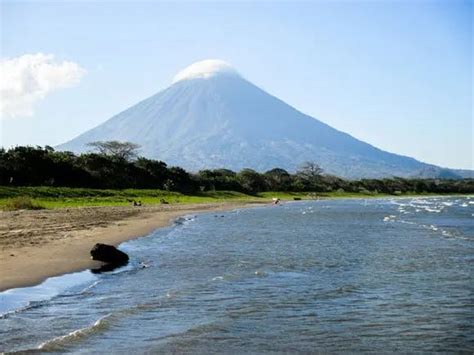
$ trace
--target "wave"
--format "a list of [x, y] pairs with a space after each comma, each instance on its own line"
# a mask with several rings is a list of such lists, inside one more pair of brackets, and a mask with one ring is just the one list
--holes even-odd
[[[128, 316], [147, 310], [163, 306], [163, 295], [156, 300], [150, 302], [138, 304], [133, 306], [124, 308], [108, 314], [100, 318], [89, 326], [74, 330], [64, 335], [58, 336], [42, 343], [34, 350], [47, 351], [63, 351], [69, 345], [75, 342], [78, 342], [86, 338], [108, 330], [115, 324], [122, 319]], [[173, 296], [167, 293], [164, 298], [172, 298]], [[94, 284], [83, 290], [86, 291], [95, 286]], [[30, 349], [26, 351], [31, 351], [34, 349]]]
[[[7, 290], [0, 294], [0, 298], [3, 293], [6, 297], [8, 295], [7, 303], [8, 307], [0, 312], [0, 319], [5, 319], [13, 315], [41, 307], [47, 305], [52, 301], [59, 298], [75, 297], [89, 293], [93, 288], [103, 281], [102, 279], [96, 280], [79, 291], [74, 290], [76, 280], [79, 275], [79, 284], [81, 275], [88, 277], [90, 271], [83, 271], [78, 273], [66, 274], [49, 278], [40, 285], [17, 289]], [[143, 262], [137, 263], [132, 262], [125, 266], [108, 273], [108, 275], [113, 275], [135, 271], [151, 266], [147, 263]]]
[[420, 226], [433, 232], [433, 234], [443, 237], [447, 239], [453, 239], [466, 240], [468, 241], [472, 239], [466, 236], [460, 231], [456, 229], [448, 229], [442, 228], [433, 224], [427, 225], [422, 224]]
[[50, 300], [43, 300], [39, 301], [30, 301], [26, 306], [20, 307], [16, 309], [10, 310], [4, 313], [0, 314], [0, 319], [5, 319], [13, 315], [30, 310], [35, 309], [42, 307], [47, 304]]
[[463, 231], [455, 228], [447, 228], [438, 226], [434, 224], [421, 224], [414, 221], [407, 215], [410, 214], [438, 214], [448, 212], [451, 208], [462, 207], [470, 207], [473, 201], [467, 201], [464, 199], [452, 199], [448, 200], [441, 198], [416, 198], [409, 201], [401, 201], [393, 200], [390, 202], [396, 206], [396, 211], [398, 215], [393, 214], [383, 217], [383, 222], [408, 224], [429, 230], [433, 236], [436, 236], [447, 239], [472, 241], [474, 239], [465, 235]]
[[86, 294], [103, 280], [97, 280], [80, 291], [79, 292], [59, 294], [51, 296], [52, 297], [47, 299], [41, 300], [34, 300], [30, 301], [24, 306], [14, 309], [8, 311], [0, 314], [0, 319], [5, 319], [13, 315], [17, 314], [42, 307], [48, 305], [52, 301], [59, 298], [74, 297], [80, 295]]
[[397, 212], [402, 214], [419, 213], [443, 213], [452, 208], [461, 207], [465, 208], [470, 207], [474, 204], [474, 201], [467, 201], [464, 199], [454, 199], [447, 200], [444, 198], [416, 198], [408, 201], [406, 200], [401, 201], [393, 200], [389, 201], [393, 204], [397, 206]]
[[397, 217], [396, 215], [388, 215], [390, 216], [385, 216], [383, 219], [384, 222], [394, 222]]
[[96, 281], [90, 285], [86, 287], [78, 293], [81, 295], [89, 293], [89, 291], [100, 283], [101, 283], [102, 280], [98, 280]]
[[36, 349], [43, 351], [51, 351], [62, 350], [67, 345], [80, 340], [93, 334], [101, 332], [108, 329], [113, 321], [114, 316], [113, 314], [109, 314], [95, 321], [91, 326], [75, 330], [65, 335], [54, 338], [46, 341], [39, 345]]

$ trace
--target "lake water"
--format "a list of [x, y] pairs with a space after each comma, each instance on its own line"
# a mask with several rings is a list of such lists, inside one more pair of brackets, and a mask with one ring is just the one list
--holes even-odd
[[360, 200], [327, 200], [296, 203], [190, 216], [180, 219], [171, 227], [156, 231], [147, 237], [124, 243], [119, 247], [131, 255], [132, 261], [127, 267], [109, 273], [93, 274], [88, 271], [54, 278], [37, 287], [11, 290], [0, 294], [0, 351], [35, 350], [82, 353], [202, 352], [339, 352], [346, 351], [403, 352], [426, 351], [474, 352], [474, 199], [457, 197]]

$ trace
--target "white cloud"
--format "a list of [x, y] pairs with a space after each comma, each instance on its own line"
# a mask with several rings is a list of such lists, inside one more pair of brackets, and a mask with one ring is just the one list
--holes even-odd
[[0, 60], [0, 118], [32, 116], [35, 103], [43, 99], [50, 93], [56, 90], [73, 86], [77, 84], [86, 72], [85, 70], [76, 63], [68, 61], [64, 61], [60, 62], [55, 60], [54, 55], [48, 55], [42, 53], [28, 54], [13, 58]]
[[173, 79], [172, 82], [173, 84], [179, 81], [184, 80], [200, 78], [208, 78], [214, 76], [218, 74], [229, 74], [238, 75], [235, 69], [228, 63], [224, 61], [216, 59], [207, 59], [193, 64], [180, 71]]

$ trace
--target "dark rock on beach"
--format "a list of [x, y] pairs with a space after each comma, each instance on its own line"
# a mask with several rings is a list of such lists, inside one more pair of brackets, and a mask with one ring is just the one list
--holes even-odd
[[95, 260], [102, 261], [107, 263], [119, 265], [128, 263], [129, 258], [127, 254], [119, 250], [115, 246], [99, 243], [97, 243], [90, 252], [92, 259]]

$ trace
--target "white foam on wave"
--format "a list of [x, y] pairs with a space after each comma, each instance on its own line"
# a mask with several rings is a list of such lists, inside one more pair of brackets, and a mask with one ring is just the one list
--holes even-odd
[[423, 228], [428, 229], [432, 231], [436, 231], [435, 232], [439, 230], [439, 227], [438, 227], [434, 225], [421, 225]]
[[54, 338], [46, 341], [40, 344], [37, 349], [44, 351], [52, 351], [62, 349], [66, 344], [82, 339], [90, 334], [95, 333], [99, 331], [107, 329], [110, 324], [110, 319], [113, 314], [109, 314], [95, 321], [91, 326], [75, 330], [67, 334], [60, 336]]
[[426, 208], [424, 208], [425, 211], [435, 213], [440, 213], [442, 209]]
[[413, 202], [415, 204], [419, 204], [424, 205], [428, 204], [428, 205], [432, 204], [432, 202], [428, 200], [422, 199], [414, 199]]
[[11, 289], [1, 292], [0, 293], [0, 315], [9, 314], [13, 312], [19, 312], [34, 307], [36, 307], [42, 302], [48, 301], [62, 294], [72, 287], [87, 283], [93, 280], [95, 281], [97, 277], [89, 271], [78, 272], [49, 278], [40, 284], [35, 286]]
[[93, 288], [99, 284], [102, 280], [98, 280], [94, 282], [90, 285], [86, 287], [78, 293], [83, 294], [84, 294], [88, 292]]
[[467, 240], [469, 241], [473, 239], [469, 237], [464, 235], [461, 231], [454, 229], [446, 229], [430, 224], [432, 225], [421, 225], [421, 228], [422, 227], [429, 230], [433, 232], [434, 235], [437, 235], [443, 237], [447, 239], [462, 240]]

